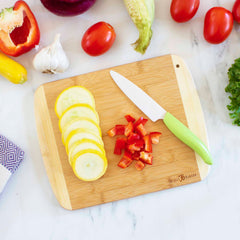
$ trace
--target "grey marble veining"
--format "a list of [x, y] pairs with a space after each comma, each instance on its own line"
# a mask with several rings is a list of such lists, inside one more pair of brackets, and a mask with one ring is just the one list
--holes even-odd
[[[46, 10], [39, 1], [27, 0], [35, 14], [40, 26], [41, 36], [40, 48], [52, 42], [56, 33], [61, 33], [62, 44], [71, 63], [68, 71], [63, 74], [47, 76], [33, 71], [32, 60], [36, 49], [16, 59], [28, 69], [28, 82], [21, 86], [15, 86], [0, 77], [0, 133], [4, 135], [23, 148], [26, 153], [26, 158], [8, 184], [4, 192], [0, 197], [0, 240], [30, 239], [73, 240], [142, 239], [157, 240], [162, 239], [166, 240], [239, 239], [240, 235], [240, 188], [239, 184], [240, 168], [240, 127], [232, 126], [226, 106], [229, 102], [228, 97], [224, 90], [228, 82], [227, 71], [236, 58], [240, 57], [240, 27], [235, 25], [232, 34], [224, 43], [217, 45], [208, 44], [203, 37], [203, 24], [205, 11], [214, 6], [221, 5], [231, 10], [234, 0], [210, 1], [202, 0], [199, 10], [194, 18], [189, 23], [177, 24], [171, 18], [169, 12], [170, 0], [156, 0], [156, 15], [153, 27], [153, 36], [151, 44], [145, 55], [140, 55], [133, 50], [130, 44], [137, 39], [138, 34], [125, 9], [122, 0], [98, 0], [93, 8], [84, 14], [71, 18], [57, 17]], [[117, 65], [162, 55], [175, 54], [183, 58], [191, 71], [200, 99], [204, 113], [214, 164], [207, 179], [198, 183], [115, 202], [80, 210], [70, 211], [62, 209], [53, 195], [44, 167], [37, 138], [34, 114], [33, 96], [37, 87], [44, 83]], [[117, 36], [116, 41], [111, 50], [104, 55], [94, 58], [86, 55], [81, 48], [81, 39], [84, 32], [89, 26], [101, 20], [108, 22], [115, 28]], [[0, 2], [0, 8], [12, 5], [13, 1], [8, 0]]]

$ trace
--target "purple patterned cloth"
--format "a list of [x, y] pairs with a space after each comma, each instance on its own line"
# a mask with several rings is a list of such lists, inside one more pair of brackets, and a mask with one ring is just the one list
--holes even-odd
[[17, 170], [20, 164], [24, 158], [24, 151], [22, 150], [12, 142], [6, 138], [4, 136], [0, 135], [0, 194], [3, 189], [11, 175]]

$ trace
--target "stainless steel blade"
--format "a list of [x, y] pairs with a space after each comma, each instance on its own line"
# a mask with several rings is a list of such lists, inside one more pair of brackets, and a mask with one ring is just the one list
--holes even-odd
[[141, 89], [130, 81], [118, 73], [114, 71], [110, 71], [110, 74], [113, 79], [118, 86], [133, 103], [142, 111], [154, 122], [160, 119], [163, 119], [166, 113], [166, 111], [148, 95]]

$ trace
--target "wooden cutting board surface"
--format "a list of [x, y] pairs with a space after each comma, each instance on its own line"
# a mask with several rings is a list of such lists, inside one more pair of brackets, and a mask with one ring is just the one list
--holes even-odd
[[[127, 124], [123, 115], [130, 114], [137, 118], [141, 116], [146, 117], [121, 91], [110, 77], [109, 71], [114, 70], [126, 77], [140, 87], [164, 108], [185, 124], [208, 146], [203, 114], [197, 93], [190, 74], [182, 59], [173, 55], [158, 57], [85, 74], [78, 76], [45, 84], [39, 87], [35, 94], [35, 115], [41, 151], [48, 177], [55, 195], [62, 207], [70, 210], [82, 208], [113, 201], [183, 185], [199, 181], [208, 175], [208, 166], [193, 151], [174, 136], [167, 128], [161, 119], [154, 123], [149, 120], [146, 126], [148, 131], [159, 131], [163, 133], [159, 144], [153, 146], [153, 165], [145, 167], [144, 171], [137, 171], [133, 164], [126, 169], [122, 169], [117, 166], [120, 157], [113, 154], [115, 139], [107, 136], [106, 132], [116, 124]], [[65, 148], [61, 140], [61, 135], [58, 125], [58, 119], [53, 108], [57, 97], [65, 88], [75, 85], [81, 85], [89, 89], [95, 97], [96, 106], [100, 119], [100, 125], [103, 135], [103, 139], [109, 165], [106, 174], [98, 180], [93, 182], [85, 182], [78, 179], [74, 174], [69, 164]]]

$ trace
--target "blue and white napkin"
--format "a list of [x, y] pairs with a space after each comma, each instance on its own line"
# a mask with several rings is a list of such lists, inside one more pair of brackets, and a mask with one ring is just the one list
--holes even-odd
[[24, 158], [24, 151], [2, 135], [0, 135], [0, 193], [2, 192], [7, 182], [12, 175], [18, 168], [20, 164]]

